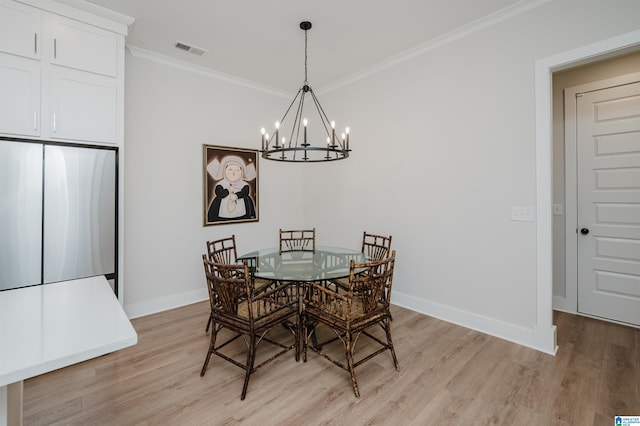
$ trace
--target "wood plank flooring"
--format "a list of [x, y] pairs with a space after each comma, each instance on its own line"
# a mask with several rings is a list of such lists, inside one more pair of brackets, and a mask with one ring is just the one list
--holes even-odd
[[[138, 345], [105, 356], [27, 380], [24, 392], [24, 425], [377, 425], [612, 425], [614, 415], [640, 415], [640, 330], [583, 317], [560, 313], [555, 314], [560, 349], [555, 357], [404, 309], [393, 305], [392, 333], [401, 371], [395, 371], [389, 353], [382, 354], [356, 369], [361, 398], [354, 398], [348, 374], [310, 351], [308, 363], [296, 363], [292, 352], [252, 375], [245, 401], [239, 401], [244, 371], [216, 357], [212, 358], [205, 378], [198, 376], [210, 341], [204, 331], [208, 315], [208, 301], [132, 320], [139, 337]], [[242, 343], [238, 341], [238, 353], [242, 352]]]

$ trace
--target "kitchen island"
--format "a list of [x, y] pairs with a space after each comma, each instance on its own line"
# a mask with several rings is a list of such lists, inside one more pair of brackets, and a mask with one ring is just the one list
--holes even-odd
[[22, 396], [23, 380], [137, 344], [137, 334], [104, 276], [86, 278], [10, 290], [0, 291], [0, 426], [22, 425]]

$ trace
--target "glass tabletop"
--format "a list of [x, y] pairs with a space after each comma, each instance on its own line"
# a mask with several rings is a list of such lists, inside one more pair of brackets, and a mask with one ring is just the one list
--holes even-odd
[[[357, 263], [362, 263], [368, 260], [363, 253], [358, 250], [337, 247], [317, 246], [315, 252], [309, 251], [294, 251], [279, 253], [279, 248], [262, 249], [239, 256], [238, 261], [246, 261], [256, 278], [275, 280], [297, 281], [304, 282], [343, 278], [349, 276], [350, 260], [354, 260]], [[360, 273], [363, 269], [355, 272]]]

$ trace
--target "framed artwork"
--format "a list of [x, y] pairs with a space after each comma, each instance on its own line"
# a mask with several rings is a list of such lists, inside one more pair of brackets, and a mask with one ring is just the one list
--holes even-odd
[[210, 145], [203, 145], [203, 226], [255, 221], [259, 221], [258, 188], [258, 150], [245, 149]]

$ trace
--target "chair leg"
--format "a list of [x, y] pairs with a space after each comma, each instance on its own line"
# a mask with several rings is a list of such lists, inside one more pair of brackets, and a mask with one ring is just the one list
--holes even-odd
[[351, 377], [352, 384], [355, 396], [359, 398], [359, 389], [357, 383], [355, 372], [353, 355], [352, 340], [352, 336], [349, 331], [345, 336], [345, 348], [346, 354], [347, 364]]
[[241, 396], [241, 400], [244, 400], [247, 392], [250, 376], [253, 371], [255, 359], [256, 347], [256, 338], [255, 334], [251, 334], [250, 339], [250, 343], [248, 349], [246, 369], [245, 379]]
[[300, 316], [298, 315], [296, 319], [296, 335], [294, 336], [295, 340], [295, 357], [296, 363], [300, 361], [301, 350], [302, 328], [302, 324], [300, 320]]
[[[209, 351], [208, 349], [207, 355], [202, 368], [201, 371], [200, 376], [202, 377], [205, 375], [211, 355], [215, 349], [215, 345], [218, 329], [218, 328], [214, 322], [211, 333]], [[209, 320], [213, 323], [211, 316]]]
[[317, 338], [316, 329], [317, 323], [314, 323], [310, 324], [313, 331], [311, 335], [311, 338], [313, 347], [314, 347], [318, 349], [322, 349], [321, 345], [319, 345]]
[[209, 330], [209, 329], [213, 322], [213, 316], [214, 315], [210, 314], [205, 331], [207, 334]]
[[303, 358], [303, 362], [307, 362], [307, 358], [308, 336], [308, 329], [306, 320], [305, 320], [303, 316], [300, 320], [301, 325], [303, 334], [302, 334], [301, 338], [302, 346]]
[[396, 370], [399, 371], [399, 366], [398, 362], [394, 348], [391, 336], [390, 327], [390, 319], [385, 321], [385, 323], [383, 327], [385, 331], [387, 339], [387, 344], [390, 351], [391, 352], [394, 364]]
[[208, 365], [212, 352], [211, 347], [208, 352], [202, 368], [201, 371], [200, 376], [202, 377], [205, 375]]

